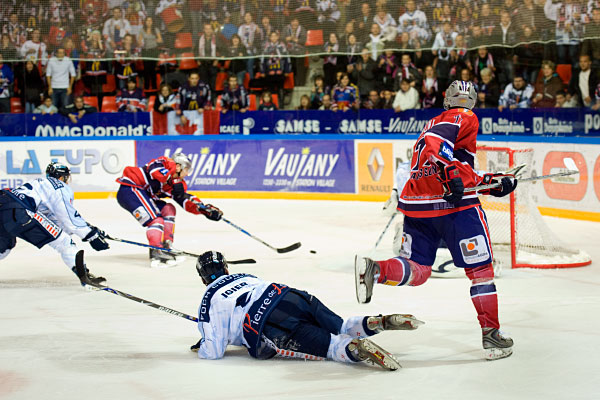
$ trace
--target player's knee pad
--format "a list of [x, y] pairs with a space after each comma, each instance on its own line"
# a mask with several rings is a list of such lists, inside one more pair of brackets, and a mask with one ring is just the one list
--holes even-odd
[[169, 203], [167, 203], [161, 210], [161, 214], [163, 218], [166, 217], [175, 217], [176, 213], [176, 209], [174, 205]]
[[164, 219], [161, 217], [157, 217], [152, 220], [147, 224], [147, 228], [150, 229], [158, 229], [162, 230], [164, 226]]
[[490, 263], [485, 265], [477, 267], [471, 268], [465, 268], [465, 272], [467, 276], [472, 282], [474, 284], [488, 282], [493, 281], [494, 277], [494, 271], [492, 263]]
[[427, 266], [419, 264], [411, 260], [408, 260], [410, 267], [411, 273], [411, 277], [408, 283], [409, 286], [417, 286], [421, 285], [426, 282], [431, 275], [432, 270], [431, 266]]

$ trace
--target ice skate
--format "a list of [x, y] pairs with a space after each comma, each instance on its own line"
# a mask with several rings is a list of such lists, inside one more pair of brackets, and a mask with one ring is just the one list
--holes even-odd
[[356, 359], [370, 363], [392, 371], [401, 368], [400, 363], [388, 352], [373, 342], [368, 339], [354, 339], [349, 343], [347, 348]]
[[[177, 263], [178, 264], [186, 260], [186, 256], [182, 255], [179, 254], [173, 251], [174, 252], [169, 252], [169, 254], [174, 255]], [[163, 245], [164, 248], [168, 249], [172, 249], [172, 241], [170, 240], [165, 240], [162, 245]]]
[[89, 272], [89, 270], [83, 265], [84, 271], [82, 276], [79, 275], [77, 271], [77, 267], [73, 267], [73, 272], [77, 275], [80, 280], [82, 286], [89, 290], [93, 290], [94, 285], [101, 285], [107, 281], [104, 277], [97, 277]]
[[355, 273], [356, 295], [359, 303], [369, 303], [372, 297], [373, 287], [376, 280], [379, 276], [380, 270], [379, 265], [373, 260], [355, 255]]
[[367, 322], [367, 327], [372, 330], [378, 333], [387, 330], [412, 330], [416, 329], [425, 322], [416, 319], [413, 315], [407, 314], [393, 314], [384, 316], [380, 314], [381, 315], [368, 317]]
[[482, 331], [482, 340], [485, 358], [488, 360], [495, 360], [507, 357], [509, 357], [512, 353], [513, 340], [498, 329], [492, 328], [484, 328]]
[[150, 249], [149, 253], [150, 255], [150, 264], [151, 268], [168, 268], [173, 267], [177, 265], [177, 261], [176, 257], [172, 254], [168, 252], [156, 249]]

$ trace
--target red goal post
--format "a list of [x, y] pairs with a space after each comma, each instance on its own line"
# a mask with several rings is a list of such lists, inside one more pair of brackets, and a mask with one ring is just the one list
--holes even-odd
[[[591, 264], [591, 258], [585, 252], [560, 245], [561, 241], [550, 229], [539, 212], [532, 193], [532, 184], [525, 184], [518, 187], [513, 193], [503, 198], [497, 198], [489, 196], [479, 196], [487, 216], [494, 253], [498, 258], [506, 260], [508, 252], [510, 265], [514, 268], [568, 268], [585, 266]], [[531, 177], [535, 167], [533, 158], [534, 150], [530, 148], [515, 149], [507, 147], [491, 146], [477, 146], [475, 167], [478, 171], [493, 172], [505, 171], [516, 165], [525, 164], [521, 177]]]

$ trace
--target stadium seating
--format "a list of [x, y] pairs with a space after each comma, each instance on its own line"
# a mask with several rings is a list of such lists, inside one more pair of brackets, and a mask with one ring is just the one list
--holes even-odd
[[149, 111], [153, 110], [156, 99], [156, 97], [157, 96], [153, 95], [148, 98], [148, 106], [147, 110]]
[[193, 48], [193, 43], [192, 34], [188, 32], [184, 33], [178, 33], [176, 34], [174, 46], [178, 49], [186, 49]]
[[21, 101], [21, 99], [17, 97], [13, 97], [10, 99], [11, 113], [23, 113], [24, 111]]
[[98, 98], [95, 96], [84, 96], [83, 99], [85, 104], [94, 107], [98, 110]]
[[118, 109], [116, 103], [116, 97], [114, 96], [105, 96], [103, 98], [101, 111], [104, 112], [114, 112], [118, 111]]
[[179, 66], [180, 70], [189, 70], [198, 68], [198, 65], [194, 57], [195, 57], [194, 53], [192, 52], [185, 52], [187, 53], [182, 53], [180, 57], [181, 57], [180, 64]]
[[114, 75], [112, 74], [107, 74], [106, 77], [106, 83], [104, 84], [103, 85], [102, 89], [103, 93], [112, 93], [116, 92], [116, 79]]
[[225, 82], [227, 79], [228, 74], [225, 72], [219, 72], [216, 77], [215, 89], [217, 92], [221, 92], [224, 90]]
[[318, 29], [320, 30], [308, 30], [307, 33], [307, 37], [306, 44], [304, 44], [308, 47], [313, 46], [322, 46], [324, 45], [323, 34], [323, 30]]

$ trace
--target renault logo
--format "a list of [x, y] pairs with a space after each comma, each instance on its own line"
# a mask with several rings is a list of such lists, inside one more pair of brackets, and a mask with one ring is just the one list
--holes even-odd
[[373, 181], [378, 182], [381, 178], [385, 164], [381, 152], [379, 148], [376, 147], [372, 149], [367, 162], [367, 166], [370, 174]]

